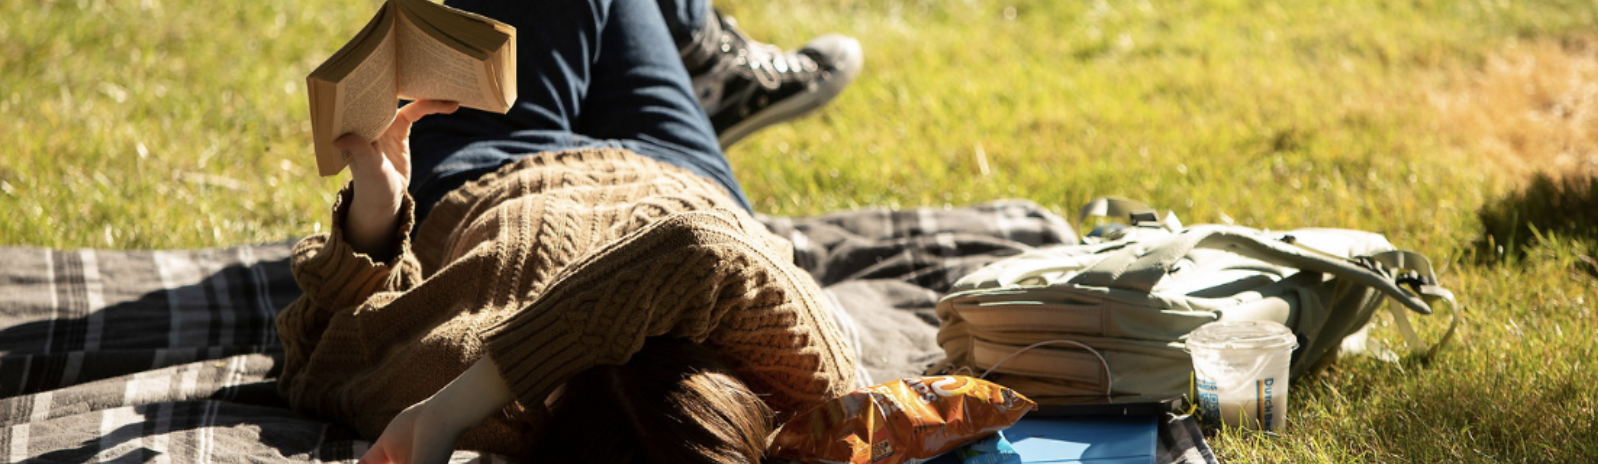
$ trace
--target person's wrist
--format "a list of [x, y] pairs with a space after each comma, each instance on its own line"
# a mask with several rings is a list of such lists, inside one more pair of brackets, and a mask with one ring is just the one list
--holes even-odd
[[390, 213], [397, 211], [401, 196], [403, 181], [393, 179], [394, 175], [384, 170], [380, 161], [361, 163], [359, 168], [352, 166], [352, 178], [354, 185], [355, 203], [381, 212]]
[[392, 251], [394, 229], [397, 225], [404, 194], [388, 179], [356, 172], [351, 201], [345, 220], [348, 240], [357, 251], [376, 256], [385, 256]]
[[353, 206], [345, 220], [346, 232], [345, 239], [356, 252], [371, 256], [376, 261], [387, 261], [394, 250], [393, 235], [397, 219], [392, 215], [373, 214], [372, 209], [358, 209]]
[[403, 192], [394, 191], [378, 190], [374, 192], [360, 192], [358, 188], [354, 195], [349, 213], [353, 220], [360, 222], [358, 226], [365, 232], [388, 233], [398, 218], [403, 197]]
[[447, 400], [442, 400], [436, 395], [419, 404], [420, 412], [418, 419], [424, 425], [424, 429], [437, 431], [447, 437], [456, 438], [476, 424], [467, 424], [467, 418], [462, 417], [461, 411]]
[[437, 424], [454, 433], [461, 433], [476, 426], [514, 400], [492, 359], [485, 356], [424, 402], [430, 414], [436, 414]]

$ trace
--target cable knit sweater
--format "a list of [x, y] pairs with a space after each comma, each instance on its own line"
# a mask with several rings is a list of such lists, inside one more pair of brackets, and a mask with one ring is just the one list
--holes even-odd
[[855, 359], [845, 346], [812, 278], [792, 264], [790, 247], [735, 205], [722, 188], [686, 171], [620, 149], [546, 153], [526, 158], [459, 189], [441, 201], [410, 243], [415, 207], [407, 194], [395, 235], [400, 247], [386, 263], [355, 252], [342, 236], [351, 190], [347, 185], [334, 205], [331, 232], [303, 239], [295, 248], [291, 268], [305, 294], [278, 315], [277, 326], [287, 354], [278, 388], [294, 408], [355, 427], [362, 436], [374, 440], [397, 412], [431, 395], [486, 354], [492, 356], [516, 396], [516, 404], [467, 433], [456, 446], [523, 457], [547, 425], [546, 397], [570, 377], [594, 365], [624, 363], [651, 336], [677, 336], [701, 343], [722, 355], [736, 372], [779, 413], [796, 412], [854, 388]]

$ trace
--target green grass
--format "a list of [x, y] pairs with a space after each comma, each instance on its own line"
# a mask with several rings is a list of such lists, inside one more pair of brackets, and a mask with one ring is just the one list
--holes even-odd
[[[868, 206], [941, 206], [1020, 196], [1069, 214], [1090, 197], [1118, 194], [1169, 207], [1190, 223], [1227, 221], [1263, 228], [1322, 226], [1373, 230], [1435, 259], [1469, 311], [1457, 343], [1432, 362], [1349, 359], [1322, 375], [1294, 384], [1289, 429], [1277, 435], [1222, 430], [1210, 441], [1222, 459], [1234, 462], [1589, 462], [1598, 459], [1598, 358], [1591, 340], [1598, 327], [1593, 215], [1560, 215], [1561, 208], [1594, 204], [1592, 189], [1559, 190], [1553, 180], [1522, 189], [1524, 172], [1505, 168], [1496, 146], [1519, 147], [1520, 164], [1538, 167], [1564, 150], [1591, 154], [1598, 137], [1574, 137], [1575, 149], [1521, 143], [1542, 137], [1515, 116], [1548, 111], [1560, 102], [1516, 81], [1490, 88], [1495, 60], [1531, 49], [1591, 55], [1582, 43], [1598, 31], [1598, 2], [1568, 0], [1313, 0], [1073, 1], [738, 0], [721, 5], [759, 38], [791, 47], [830, 30], [857, 36], [868, 51], [866, 73], [834, 105], [811, 117], [755, 135], [728, 153], [758, 209], [772, 214], [801, 215]], [[0, 3], [0, 214], [0, 245], [117, 248], [206, 247], [292, 239], [324, 228], [331, 195], [342, 180], [314, 177], [303, 77], [367, 19], [378, 2], [259, 2], [48, 0]], [[1438, 104], [1456, 96], [1477, 105]]]

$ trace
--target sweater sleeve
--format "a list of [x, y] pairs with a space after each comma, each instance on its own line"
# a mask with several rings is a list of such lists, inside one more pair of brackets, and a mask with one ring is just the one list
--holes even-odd
[[335, 313], [352, 311], [375, 294], [408, 290], [421, 282], [421, 270], [410, 249], [409, 233], [414, 223], [414, 202], [408, 192], [403, 198], [394, 235], [400, 247], [387, 262], [374, 261], [369, 255], [357, 252], [345, 239], [344, 223], [348, 215], [353, 183], [347, 183], [337, 196], [332, 211], [331, 232], [306, 237], [295, 245], [291, 259], [291, 270], [303, 294], [278, 314], [275, 323], [285, 350], [285, 364], [280, 384], [288, 385], [308, 361]]
[[[652, 336], [674, 336], [705, 344], [717, 351], [738, 371], [755, 391], [775, 396], [767, 401], [780, 411], [817, 403], [853, 387], [854, 359], [840, 346], [833, 326], [813, 320], [820, 310], [813, 283], [805, 287], [790, 263], [776, 258], [740, 227], [730, 211], [716, 210], [677, 214], [620, 239], [568, 267], [546, 291], [524, 309], [487, 331], [487, 348], [521, 404], [541, 404], [549, 393], [574, 375], [598, 364], [623, 364]], [[753, 364], [782, 366], [780, 379], [770, 376], [773, 370], [746, 369]], [[739, 346], [717, 346], [725, 341]]]

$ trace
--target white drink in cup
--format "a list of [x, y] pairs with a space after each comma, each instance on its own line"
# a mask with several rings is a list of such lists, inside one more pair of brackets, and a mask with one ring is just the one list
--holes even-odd
[[1285, 424], [1288, 401], [1288, 380], [1291, 352], [1298, 347], [1296, 338], [1286, 326], [1272, 321], [1218, 321], [1203, 325], [1189, 335], [1186, 346], [1193, 359], [1201, 416], [1206, 422], [1253, 429], [1280, 430]]

